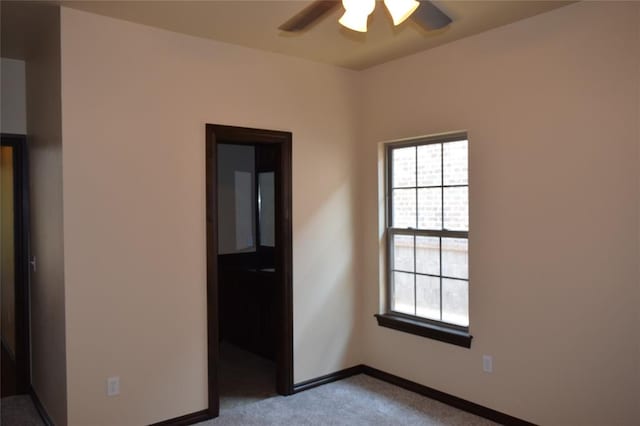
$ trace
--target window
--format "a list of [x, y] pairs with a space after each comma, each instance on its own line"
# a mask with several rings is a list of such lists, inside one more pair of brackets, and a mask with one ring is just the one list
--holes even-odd
[[387, 199], [388, 295], [387, 314], [378, 316], [379, 325], [390, 326], [410, 332], [418, 330], [418, 334], [469, 347], [471, 338], [468, 334], [469, 310], [468, 233], [469, 229], [468, 198], [468, 143], [466, 135], [458, 134], [387, 145]]

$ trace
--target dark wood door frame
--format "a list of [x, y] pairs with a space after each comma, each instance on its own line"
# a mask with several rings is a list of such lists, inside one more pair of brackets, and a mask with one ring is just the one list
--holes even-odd
[[293, 300], [292, 271], [292, 133], [286, 132], [210, 124], [206, 124], [206, 226], [207, 248], [207, 315], [208, 357], [208, 414], [213, 417], [219, 416], [218, 366], [219, 358], [218, 259], [217, 177], [217, 145], [223, 143], [255, 145], [265, 144], [276, 145], [280, 149], [276, 197], [276, 274], [280, 285], [278, 297], [277, 321], [278, 335], [276, 345], [276, 391], [283, 395], [293, 394]]
[[12, 146], [13, 158], [14, 182], [14, 235], [15, 269], [15, 336], [16, 390], [18, 394], [29, 393], [31, 384], [30, 375], [30, 344], [29, 261], [29, 207], [28, 184], [28, 169], [26, 135], [6, 134], [2, 133], [1, 138], [1, 146]]

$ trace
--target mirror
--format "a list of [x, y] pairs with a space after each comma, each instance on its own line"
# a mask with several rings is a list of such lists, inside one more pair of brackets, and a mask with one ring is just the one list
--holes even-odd
[[264, 246], [275, 247], [275, 190], [274, 185], [275, 179], [274, 172], [259, 173], [258, 186], [258, 202], [259, 216], [260, 245]]
[[227, 254], [252, 252], [256, 250], [255, 185], [255, 152], [253, 146], [249, 146], [226, 144], [218, 144], [218, 195], [219, 199], [218, 210], [219, 233], [218, 244], [219, 254]]

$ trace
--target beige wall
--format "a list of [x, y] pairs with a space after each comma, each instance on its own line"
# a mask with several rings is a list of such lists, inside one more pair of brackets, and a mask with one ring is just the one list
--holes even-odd
[[2, 341], [13, 354], [15, 354], [15, 262], [14, 229], [14, 190], [13, 147], [3, 146], [0, 149], [0, 256], [1, 318], [1, 333]]
[[[638, 217], [639, 22], [638, 4], [583, 2], [365, 71], [363, 166], [362, 184], [365, 236], [361, 248], [365, 257], [364, 360], [366, 364], [539, 424], [574, 425], [635, 424], [640, 416], [639, 349], [637, 339], [639, 326]], [[378, 143], [386, 140], [467, 129], [470, 142], [470, 316], [473, 344], [470, 350], [378, 327], [371, 315], [379, 310], [378, 248], [382, 238], [378, 222], [383, 195], [377, 192]], [[482, 354], [494, 355], [494, 374], [482, 373]]]
[[[356, 72], [186, 36], [64, 8], [62, 12], [62, 75], [63, 99], [65, 250], [69, 425], [144, 425], [206, 408], [205, 227], [205, 122], [293, 131], [293, 240], [295, 382], [352, 366], [360, 361], [356, 321], [358, 310], [354, 232], [357, 222], [355, 151], [357, 139], [354, 115]], [[105, 378], [118, 375], [121, 379], [121, 395], [109, 398], [105, 395]]]
[[[638, 78], [637, 76], [638, 85], [637, 83], [638, 93], [638, 117], [636, 122], [638, 137], [638, 159], [640, 163], [640, 64], [638, 64], [637, 70]], [[636, 57], [640, 58], [640, 6], [637, 9], [637, 15], [638, 29], [637, 34]], [[636, 383], [640, 383], [640, 356], [637, 356], [637, 362]], [[640, 327], [636, 327], [636, 339], [638, 352], [640, 355]], [[636, 297], [637, 299], [636, 306], [640, 306], [640, 278], [637, 282], [637, 290]], [[636, 312], [636, 318], [637, 324], [640, 324], [640, 308]], [[639, 275], [640, 277], [640, 260], [638, 262]], [[638, 173], [639, 188], [640, 186], [640, 173]], [[639, 241], [640, 239], [640, 225], [639, 227]], [[639, 198], [639, 206], [640, 204], [640, 196]], [[639, 225], [640, 223], [640, 215], [639, 217]]]
[[57, 425], [65, 425], [67, 417], [65, 339], [65, 295], [63, 225], [61, 112], [60, 66], [60, 43], [59, 10], [55, 7], [37, 5], [32, 3], [30, 7], [30, 47], [26, 61], [27, 129], [29, 152], [30, 180], [30, 220], [31, 254], [37, 258], [37, 270], [31, 273], [31, 324], [32, 384], [46, 410]]

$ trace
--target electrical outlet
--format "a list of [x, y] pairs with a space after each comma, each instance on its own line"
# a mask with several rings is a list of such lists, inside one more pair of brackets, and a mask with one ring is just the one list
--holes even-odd
[[482, 359], [483, 361], [483, 371], [487, 373], [492, 373], [493, 371], [493, 357], [490, 355], [483, 355]]
[[107, 379], [107, 396], [114, 396], [119, 394], [120, 392], [120, 378], [118, 377], [111, 377]]

